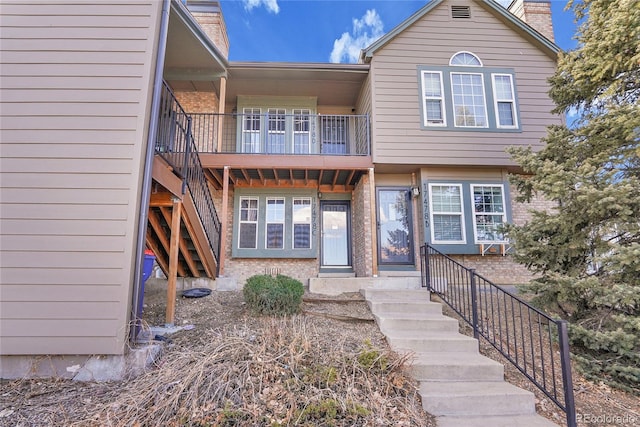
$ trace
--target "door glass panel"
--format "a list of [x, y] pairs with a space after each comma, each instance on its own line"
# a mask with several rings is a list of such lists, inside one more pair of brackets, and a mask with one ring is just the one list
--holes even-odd
[[410, 191], [405, 189], [399, 190], [386, 190], [380, 189], [378, 192], [378, 210], [379, 232], [378, 240], [379, 252], [379, 262], [382, 264], [413, 264], [412, 224], [411, 214]]
[[348, 227], [348, 205], [344, 204], [324, 204], [322, 207], [322, 264], [325, 266], [350, 266]]

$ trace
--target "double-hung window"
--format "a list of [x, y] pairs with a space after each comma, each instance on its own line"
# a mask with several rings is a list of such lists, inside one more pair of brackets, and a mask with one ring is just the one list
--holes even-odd
[[306, 189], [289, 189], [281, 191], [256, 192], [248, 188], [236, 189], [235, 200], [235, 213], [232, 243], [232, 256], [242, 258], [313, 258], [318, 256], [318, 240], [315, 236], [317, 228], [317, 201], [314, 197], [315, 191]]
[[240, 197], [240, 213], [238, 239], [238, 247], [245, 249], [257, 249], [258, 210], [258, 198], [250, 197]]
[[518, 126], [515, 108], [515, 99], [512, 76], [509, 74], [492, 74], [497, 127], [500, 128], [515, 128]]
[[446, 125], [446, 118], [444, 108], [444, 94], [442, 78], [442, 72], [432, 71], [421, 71], [423, 91], [423, 120], [426, 126], [442, 126]]
[[431, 212], [431, 230], [432, 234], [431, 238], [433, 243], [465, 243], [464, 217], [462, 185], [458, 184], [430, 184], [429, 188]]
[[310, 135], [310, 110], [306, 109], [293, 109], [293, 134], [294, 154], [307, 154], [311, 152], [310, 145], [311, 140]]
[[476, 185], [472, 184], [471, 189], [473, 200], [473, 224], [476, 243], [487, 243], [504, 242], [505, 239], [502, 233], [502, 227], [506, 222], [505, 206], [502, 185]]
[[243, 110], [242, 133], [242, 152], [249, 153], [256, 153], [260, 152], [260, 140], [261, 118], [261, 110], [258, 108], [246, 108]]
[[419, 76], [422, 127], [427, 128], [439, 128], [444, 130], [489, 131], [511, 132], [520, 130], [519, 118], [515, 84], [514, 71], [506, 68], [487, 68], [472, 52], [459, 52], [451, 57], [448, 66], [418, 66]]
[[286, 109], [280, 109], [270, 108], [268, 111], [268, 131], [266, 143], [266, 153], [285, 153], [286, 135], [285, 133], [286, 129]]
[[267, 198], [266, 203], [265, 230], [266, 228], [265, 239], [266, 237], [265, 247], [268, 249], [284, 249], [284, 234], [285, 212], [285, 198]]
[[311, 223], [312, 217], [311, 198], [293, 198], [293, 249], [311, 249]]

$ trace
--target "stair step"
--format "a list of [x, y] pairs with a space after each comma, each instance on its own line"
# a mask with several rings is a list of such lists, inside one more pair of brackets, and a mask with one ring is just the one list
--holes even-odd
[[476, 353], [460, 352], [431, 352], [429, 353], [416, 353], [409, 370], [413, 378], [419, 381], [437, 381], [441, 380], [450, 381], [504, 381], [504, 366], [501, 364], [488, 358]]
[[430, 302], [430, 293], [425, 288], [417, 289], [378, 289], [366, 288], [361, 291], [367, 300], [372, 301], [397, 302], [417, 302], [421, 301]]
[[522, 389], [505, 382], [461, 382], [439, 381], [422, 381], [420, 385], [420, 395], [422, 396], [423, 408], [434, 416], [494, 416], [517, 415], [535, 415], [535, 399], [533, 393]]
[[429, 331], [391, 331], [385, 333], [388, 341], [394, 350], [399, 351], [407, 350], [418, 353], [425, 352], [463, 352], [478, 353], [478, 341], [470, 337], [458, 333]]
[[423, 301], [406, 302], [400, 301], [393, 302], [385, 301], [375, 301], [367, 300], [368, 306], [373, 313], [380, 314], [399, 314], [399, 315], [407, 313], [421, 313], [442, 314], [442, 305], [435, 302], [431, 302], [427, 300]]
[[446, 331], [456, 333], [459, 331], [459, 325], [457, 320], [441, 315], [414, 313], [407, 312], [400, 314], [393, 313], [389, 314], [374, 314], [375, 319], [383, 333], [389, 332], [390, 334], [396, 331], [414, 331], [418, 332], [427, 331]]
[[443, 416], [437, 418], [438, 427], [484, 427], [488, 426], [495, 427], [558, 427], [558, 425], [538, 415], [527, 415], [519, 416], [509, 415], [507, 416], [457, 417]]

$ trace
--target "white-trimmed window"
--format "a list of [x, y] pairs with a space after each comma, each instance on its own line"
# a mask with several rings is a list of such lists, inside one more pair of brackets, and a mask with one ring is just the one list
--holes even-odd
[[487, 185], [471, 184], [473, 219], [473, 223], [475, 238], [475, 243], [489, 243], [504, 242], [505, 240], [501, 230], [507, 219], [504, 198], [504, 189], [503, 185]]
[[464, 215], [462, 185], [460, 184], [429, 184], [431, 235], [431, 239], [433, 243], [446, 244], [461, 244], [465, 243]]
[[293, 198], [293, 213], [292, 218], [293, 234], [293, 249], [311, 249], [311, 225], [312, 219], [311, 198], [306, 197], [304, 198]]
[[476, 66], [481, 67], [483, 65], [479, 57], [470, 52], [466, 51], [462, 51], [455, 54], [450, 58], [449, 65], [456, 66]]
[[446, 116], [444, 106], [444, 96], [442, 72], [436, 71], [421, 71], [423, 95], [423, 121], [426, 126], [446, 126]]
[[257, 249], [258, 210], [258, 198], [250, 197], [240, 197], [240, 217], [239, 222], [238, 245], [239, 248], [248, 249]]
[[243, 111], [242, 140], [242, 152], [249, 153], [256, 153], [260, 152], [260, 140], [261, 118], [261, 110], [258, 108], [245, 108]]
[[496, 115], [496, 123], [498, 128], [516, 128], [518, 127], [515, 103], [515, 98], [512, 75], [508, 74], [492, 74], [492, 78], [494, 95], [494, 100]]
[[268, 129], [266, 145], [266, 153], [285, 153], [286, 135], [286, 109], [269, 108], [268, 111]]
[[467, 73], [451, 72], [451, 82], [454, 113], [454, 123], [456, 127], [476, 127], [483, 128], [488, 127], [483, 77], [482, 73]]
[[293, 109], [293, 134], [294, 154], [307, 154], [311, 152], [310, 144], [311, 140], [310, 127], [310, 110], [306, 109]]
[[266, 198], [265, 231], [265, 247], [268, 249], [284, 249], [284, 234], [285, 212], [285, 198]]

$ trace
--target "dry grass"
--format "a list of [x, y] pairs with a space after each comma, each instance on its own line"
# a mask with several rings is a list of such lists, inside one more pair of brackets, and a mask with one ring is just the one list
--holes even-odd
[[[0, 425], [131, 426], [409, 426], [434, 426], [433, 419], [422, 410], [416, 383], [403, 374], [402, 369], [407, 360], [386, 348], [374, 323], [340, 321], [326, 317], [300, 315], [282, 319], [249, 316], [228, 294], [220, 299], [212, 298], [208, 301], [179, 300], [178, 316], [190, 322], [195, 319], [196, 329], [175, 334], [159, 366], [130, 381], [102, 384], [80, 384], [67, 381], [35, 380], [4, 383], [0, 392], [7, 409], [13, 413], [0, 418]], [[207, 328], [206, 317], [192, 311], [180, 311], [180, 307], [197, 306], [208, 311], [209, 317], [218, 316], [232, 321], [221, 327]], [[342, 317], [362, 310], [361, 300], [350, 304], [340, 304]], [[307, 307], [317, 311], [323, 311], [316, 305]]]

